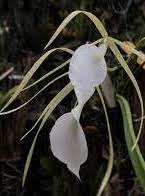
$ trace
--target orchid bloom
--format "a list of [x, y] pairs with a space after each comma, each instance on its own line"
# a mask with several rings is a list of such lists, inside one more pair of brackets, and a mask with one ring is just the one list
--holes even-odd
[[50, 139], [51, 149], [55, 157], [67, 165], [68, 169], [73, 173], [80, 179], [79, 173], [80, 167], [87, 159], [88, 155], [88, 149], [86, 140], [85, 135], [81, 126], [80, 121], [79, 123], [81, 113], [84, 105], [90, 98], [94, 94], [95, 88], [101, 84], [104, 80], [107, 74], [107, 68], [106, 63], [104, 57], [108, 46], [104, 43], [98, 47], [94, 45], [90, 44], [85, 44], [79, 47], [74, 53], [71, 59], [69, 67], [69, 77], [74, 89], [77, 99], [78, 105], [70, 112], [63, 115], [57, 120], [52, 129], [50, 133]]

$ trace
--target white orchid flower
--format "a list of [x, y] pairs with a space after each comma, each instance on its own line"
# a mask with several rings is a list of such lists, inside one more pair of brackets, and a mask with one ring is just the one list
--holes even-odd
[[78, 105], [70, 112], [63, 115], [57, 120], [50, 133], [50, 139], [51, 149], [55, 157], [67, 165], [68, 169], [73, 173], [80, 179], [79, 173], [80, 167], [87, 159], [88, 155], [88, 149], [86, 140], [85, 135], [81, 126], [79, 122], [80, 117], [84, 104], [88, 101], [95, 91], [95, 87], [99, 86], [104, 80], [107, 74], [107, 68], [106, 63], [104, 57], [107, 49], [107, 45], [103, 44], [98, 47], [94, 45], [90, 44], [84, 44], [77, 49], [74, 53], [71, 59], [69, 69], [69, 77], [71, 82], [74, 87], [74, 89], [77, 99]]

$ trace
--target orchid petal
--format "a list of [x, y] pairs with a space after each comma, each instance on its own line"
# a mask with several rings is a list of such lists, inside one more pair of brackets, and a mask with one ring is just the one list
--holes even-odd
[[69, 77], [71, 81], [75, 91], [78, 101], [78, 103], [84, 103], [92, 96], [94, 92], [94, 88], [100, 85], [104, 80], [107, 74], [107, 69], [106, 62], [104, 58], [107, 48], [107, 44], [103, 44], [98, 47], [91, 44], [85, 44], [81, 46], [74, 52], [70, 62], [69, 73]]
[[98, 48], [98, 50], [101, 56], [104, 57], [106, 53], [108, 45], [107, 43], [103, 43], [105, 44], [101, 44]]
[[74, 108], [73, 108], [71, 112], [76, 120], [79, 122], [80, 117], [82, 110], [84, 106], [84, 104], [79, 104]]
[[55, 157], [57, 158], [64, 163], [67, 164], [68, 169], [73, 173], [80, 179], [79, 174], [79, 170], [81, 165], [87, 160], [88, 154], [88, 149], [84, 132], [80, 124], [74, 117], [72, 113], [71, 112], [63, 115], [56, 121], [50, 133], [50, 139], [51, 149]]

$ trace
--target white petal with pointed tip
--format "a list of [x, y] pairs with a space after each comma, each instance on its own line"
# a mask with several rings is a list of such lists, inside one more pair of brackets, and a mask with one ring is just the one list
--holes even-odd
[[104, 58], [107, 49], [107, 45], [105, 44], [100, 45], [102, 46], [97, 47], [91, 44], [87, 44], [80, 46], [74, 53], [71, 59], [69, 69], [69, 77], [74, 87], [75, 92], [79, 103], [84, 103], [91, 97], [94, 92], [95, 87], [100, 85], [104, 80], [107, 74], [107, 69], [106, 62]]
[[75, 119], [72, 113], [71, 112], [63, 115], [57, 120], [50, 133], [50, 139], [51, 149], [55, 157], [57, 158], [64, 163], [67, 164], [68, 169], [72, 172], [80, 179], [79, 174], [79, 170], [81, 165], [87, 160], [88, 154], [88, 149], [85, 136], [81, 126], [79, 122]]

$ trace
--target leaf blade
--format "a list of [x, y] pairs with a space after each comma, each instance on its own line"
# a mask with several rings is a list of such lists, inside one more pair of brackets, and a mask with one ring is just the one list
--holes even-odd
[[126, 62], [120, 52], [117, 47], [113, 41], [109, 41], [111, 40], [108, 38], [109, 46], [111, 50], [116, 57], [119, 62], [122, 66], [132, 82], [135, 88], [140, 102], [141, 110], [141, 120], [139, 129], [137, 137], [135, 142], [132, 148], [133, 151], [135, 147], [136, 146], [140, 136], [143, 124], [144, 109], [142, 96], [137, 82], [134, 76], [128, 66]]
[[15, 92], [6, 104], [0, 111], [1, 114], [4, 109], [5, 109], [15, 100], [22, 90], [26, 85], [29, 81], [33, 75], [37, 70], [39, 67], [48, 56], [54, 52], [58, 50], [61, 50], [71, 54], [73, 54], [73, 51], [69, 49], [65, 48], [56, 48], [52, 49], [43, 54], [34, 64], [32, 67], [27, 73], [18, 87]]
[[100, 33], [103, 37], [107, 37], [108, 35], [108, 34], [100, 20], [94, 15], [91, 13], [86, 11], [82, 11], [76, 10], [78, 11], [75, 11], [68, 15], [63, 21], [53, 35], [47, 44], [44, 49], [46, 49], [56, 38], [65, 27], [71, 20], [79, 14], [83, 14], [87, 16], [95, 25], [97, 29], [98, 29]]
[[[73, 88], [70, 82], [69, 84], [64, 87], [52, 100], [47, 106], [44, 110], [39, 118], [39, 122], [43, 117], [43, 120], [36, 134], [34, 138], [28, 154], [25, 165], [23, 174], [22, 183], [22, 187], [23, 187], [25, 182], [29, 167], [32, 157], [33, 153], [37, 138], [42, 128], [50, 114], [52, 113], [55, 108], [65, 97], [65, 96], [71, 92]], [[46, 117], [47, 114], [47, 119]], [[45, 117], [45, 122], [44, 120]]]
[[102, 181], [99, 189], [96, 195], [97, 196], [101, 196], [106, 185], [111, 175], [112, 170], [113, 166], [114, 154], [113, 147], [113, 143], [111, 134], [111, 130], [110, 126], [109, 119], [107, 112], [107, 111], [104, 100], [103, 96], [99, 87], [97, 87], [97, 90], [102, 103], [106, 119], [108, 131], [109, 139], [109, 159], [106, 172], [104, 177]]
[[119, 103], [121, 110], [123, 119], [124, 129], [124, 133], [127, 146], [129, 155], [134, 169], [138, 179], [139, 179], [141, 185], [144, 191], [145, 191], [145, 162], [141, 153], [138, 145], [136, 145], [133, 152], [131, 149], [133, 145], [136, 140], [136, 135], [135, 137], [134, 131], [132, 119], [130, 108], [129, 104], [125, 98], [119, 95], [117, 95], [117, 100]]

